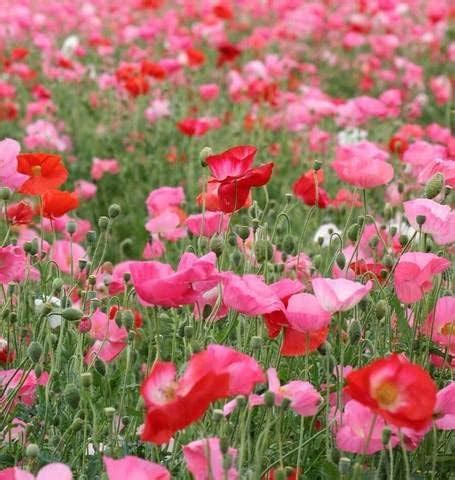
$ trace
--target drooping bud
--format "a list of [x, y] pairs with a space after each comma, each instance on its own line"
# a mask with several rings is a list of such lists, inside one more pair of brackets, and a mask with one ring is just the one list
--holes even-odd
[[202, 166], [205, 167], [207, 166], [206, 160], [209, 156], [213, 155], [213, 151], [210, 147], [206, 146], [200, 151], [199, 155], [199, 159]]
[[64, 396], [65, 400], [71, 408], [76, 409], [78, 408], [80, 401], [80, 393], [78, 388], [73, 384], [67, 384], [64, 391]]
[[273, 247], [271, 242], [267, 240], [261, 239], [263, 240], [258, 240], [255, 245], [255, 255], [256, 259], [259, 263], [263, 263], [264, 261], [271, 260], [273, 255]]
[[290, 235], [286, 235], [283, 240], [283, 251], [287, 254], [291, 255], [295, 252], [296, 244], [294, 236]]
[[220, 235], [214, 235], [211, 239], [209, 245], [210, 250], [215, 253], [217, 257], [220, 257], [223, 251], [224, 247], [224, 240], [222, 236]]
[[27, 351], [28, 356], [33, 363], [38, 363], [40, 360], [43, 351], [42, 347], [38, 342], [34, 341], [32, 341], [29, 345]]
[[346, 260], [345, 255], [341, 252], [339, 252], [336, 258], [336, 262], [338, 267], [342, 270], [345, 268], [346, 264]]
[[75, 308], [69, 307], [71, 308], [67, 308], [62, 311], [61, 315], [65, 320], [72, 321], [76, 321], [80, 320], [83, 316], [83, 312], [80, 310]]

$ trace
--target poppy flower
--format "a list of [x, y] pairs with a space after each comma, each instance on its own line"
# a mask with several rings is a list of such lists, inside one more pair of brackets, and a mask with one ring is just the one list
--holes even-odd
[[307, 205], [312, 206], [316, 205], [320, 208], [326, 208], [329, 203], [329, 198], [325, 190], [320, 187], [324, 181], [324, 174], [323, 170], [309, 170], [296, 180], [293, 186], [293, 192], [301, 201]]
[[388, 422], [399, 427], [406, 427], [418, 430], [426, 427], [431, 421], [436, 401], [436, 387], [428, 372], [419, 365], [411, 363], [404, 356], [393, 354], [389, 356], [375, 361], [362, 368], [352, 371], [347, 377], [347, 384], [346, 391], [353, 399], [370, 408], [375, 412], [379, 414]]
[[52, 463], [41, 468], [36, 477], [28, 472], [17, 467], [8, 468], [0, 471], [0, 479], [15, 480], [72, 480], [73, 476], [72, 475], [71, 470], [68, 466], [61, 463]]
[[159, 64], [151, 62], [147, 60], [144, 60], [141, 65], [141, 71], [143, 75], [145, 75], [150, 76], [159, 80], [165, 79], [166, 75], [166, 70]]
[[217, 67], [221, 66], [225, 63], [234, 61], [241, 53], [241, 51], [236, 45], [226, 42], [219, 45], [217, 49], [219, 54], [217, 61]]
[[258, 187], [267, 184], [271, 177], [273, 166], [273, 162], [267, 163], [255, 168], [251, 168], [257, 151], [256, 147], [248, 146], [237, 146], [219, 154], [207, 157], [206, 162], [213, 178], [208, 182], [218, 184], [218, 198], [220, 210], [226, 213], [231, 213], [238, 210], [244, 206], [248, 199], [252, 187]]
[[126, 456], [119, 459], [115, 459], [105, 456], [104, 455], [103, 460], [108, 478], [110, 480], [122, 480], [126, 478], [139, 478], [154, 480], [170, 480], [171, 478], [170, 474], [166, 468], [158, 464], [133, 456]]
[[48, 190], [60, 187], [66, 180], [68, 176], [68, 172], [62, 162], [60, 156], [46, 153], [28, 153], [18, 155], [18, 164], [17, 168], [18, 172], [30, 177], [22, 184], [19, 190], [20, 193], [34, 195], [40, 195]]
[[207, 349], [192, 356], [185, 372], [180, 378], [176, 379], [176, 365], [171, 362], [156, 361], [150, 374], [141, 387], [141, 394], [144, 399], [147, 410], [147, 415], [141, 439], [161, 444], [169, 441], [174, 433], [188, 426], [202, 417], [212, 402], [230, 396], [241, 394], [246, 395], [250, 394], [256, 383], [264, 380], [264, 376], [258, 364], [254, 359], [231, 348], [219, 345], [209, 345]]
[[42, 195], [43, 209], [43, 216], [51, 219], [62, 216], [72, 210], [76, 209], [79, 205], [79, 201], [77, 196], [74, 192], [70, 192], [55, 190], [48, 190]]
[[31, 223], [33, 218], [33, 210], [29, 203], [23, 200], [19, 202], [14, 204], [8, 205], [6, 215], [9, 222], [13, 225], [27, 225]]

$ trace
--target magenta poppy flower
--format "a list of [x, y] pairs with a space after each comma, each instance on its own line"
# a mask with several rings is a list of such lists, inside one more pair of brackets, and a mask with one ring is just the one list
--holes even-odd
[[252, 167], [257, 149], [251, 146], [238, 146], [230, 149], [220, 154], [209, 156], [206, 161], [213, 178], [209, 183], [220, 184], [217, 192], [220, 210], [226, 213], [231, 213], [238, 210], [244, 206], [248, 199], [251, 188], [265, 185], [270, 180], [274, 164], [271, 162], [252, 169]]
[[449, 353], [455, 355], [455, 296], [445, 296], [438, 299], [434, 308], [428, 316], [423, 324], [422, 331], [431, 338], [436, 343], [444, 347], [448, 347]]
[[200, 293], [211, 288], [217, 283], [218, 275], [216, 268], [216, 255], [212, 252], [200, 258], [191, 253], [184, 253], [181, 258], [176, 271], [168, 264], [155, 261], [145, 262], [130, 262], [130, 269], [133, 285], [142, 304], [152, 306], [177, 307], [183, 305], [193, 304], [197, 299]]
[[431, 253], [414, 252], [410, 252], [402, 255], [395, 270], [394, 281], [394, 285], [397, 296], [402, 303], [414, 303], [422, 299], [425, 293], [429, 292], [433, 287], [433, 277], [450, 267], [450, 261]]
[[[455, 242], [455, 211], [447, 205], [442, 205], [430, 199], [421, 198], [404, 202], [404, 208], [405, 214], [411, 226], [418, 231], [420, 227], [423, 232], [432, 235], [435, 242], [440, 245], [443, 245]], [[417, 216], [425, 216], [425, 221], [421, 227], [417, 224]]]
[[394, 171], [392, 166], [387, 162], [388, 158], [388, 154], [369, 141], [362, 141], [352, 145], [337, 146], [335, 160], [332, 164], [334, 170], [342, 181], [360, 188], [372, 188], [389, 183], [394, 176]]
[[16, 467], [10, 468], [0, 471], [0, 480], [72, 480], [73, 476], [70, 468], [64, 464], [58, 463], [53, 463], [45, 466], [40, 470], [36, 476], [26, 471]]
[[185, 224], [191, 233], [196, 236], [212, 237], [214, 235], [227, 231], [229, 223], [229, 215], [227, 215], [222, 212], [213, 212], [207, 211], [203, 213], [191, 215], [185, 220]]
[[341, 278], [333, 279], [320, 277], [312, 280], [313, 289], [316, 297], [323, 309], [332, 313], [349, 310], [359, 303], [369, 292], [373, 286], [373, 282], [369, 281], [364, 285], [358, 282], [353, 281]]
[[166, 468], [158, 464], [133, 456], [126, 456], [120, 459], [113, 459], [104, 455], [103, 460], [106, 470], [107, 475], [109, 480], [123, 480], [127, 478], [134, 478], [152, 480], [170, 480], [171, 478], [170, 474]]

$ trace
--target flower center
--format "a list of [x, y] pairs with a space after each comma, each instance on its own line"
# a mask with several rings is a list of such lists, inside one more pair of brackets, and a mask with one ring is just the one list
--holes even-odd
[[444, 335], [455, 335], [455, 322], [448, 322], [442, 327], [441, 332]]
[[162, 394], [162, 395], [166, 401], [170, 401], [175, 399], [176, 393], [177, 383], [175, 382], [171, 382], [170, 384], [160, 389]]
[[391, 382], [385, 381], [375, 389], [373, 396], [378, 403], [380, 407], [390, 407], [397, 399], [399, 392], [397, 386]]
[[31, 167], [32, 172], [32, 176], [34, 177], [41, 176], [42, 171], [42, 167], [39, 165], [35, 165]]

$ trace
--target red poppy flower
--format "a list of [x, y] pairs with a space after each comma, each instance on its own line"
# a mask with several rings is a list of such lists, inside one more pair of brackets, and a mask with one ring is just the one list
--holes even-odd
[[40, 195], [48, 190], [57, 188], [65, 182], [68, 176], [68, 173], [62, 162], [60, 156], [46, 153], [28, 153], [18, 155], [18, 163], [17, 172], [30, 176], [19, 189], [19, 193], [34, 195]]
[[160, 65], [146, 60], [144, 60], [141, 65], [141, 70], [142, 74], [153, 77], [160, 80], [165, 78], [166, 76], [166, 72], [164, 68]]
[[[298, 480], [298, 477], [302, 470], [294, 468], [288, 472], [286, 476], [286, 480]], [[276, 475], [277, 469], [272, 469], [266, 473], [264, 477], [262, 477], [262, 480], [276, 480]]]
[[134, 97], [145, 94], [149, 91], [150, 86], [146, 78], [143, 75], [138, 74], [130, 76], [125, 80], [123, 84], [126, 90]]
[[225, 63], [233, 61], [241, 54], [241, 50], [235, 45], [227, 42], [218, 46], [219, 56], [217, 62], [217, 66], [221, 66]]
[[321, 169], [317, 171], [313, 170], [309, 170], [300, 177], [293, 185], [293, 193], [303, 202], [307, 205], [312, 206], [316, 205], [320, 208], [326, 208], [329, 203], [329, 198], [325, 190], [320, 186], [324, 181], [324, 173]]
[[380, 415], [388, 422], [399, 427], [406, 427], [418, 430], [425, 428], [431, 420], [436, 402], [436, 386], [428, 373], [421, 366], [411, 363], [404, 357], [396, 353], [385, 358], [377, 360], [362, 368], [353, 371], [348, 375], [346, 392], [355, 400], [367, 406]]
[[209, 183], [218, 185], [217, 196], [218, 194], [219, 209], [226, 213], [231, 213], [244, 207], [249, 197], [251, 188], [265, 185], [270, 180], [274, 163], [270, 163], [264, 164], [256, 168], [251, 168], [257, 151], [255, 147], [249, 146], [239, 146], [230, 149], [220, 154], [209, 156], [206, 161], [213, 178]]
[[29, 203], [23, 200], [19, 202], [14, 204], [9, 205], [7, 209], [7, 217], [9, 222], [13, 225], [27, 225], [31, 223], [33, 218], [33, 210]]
[[4, 100], [4, 101], [0, 103], [0, 121], [11, 121], [16, 119], [18, 115], [18, 108], [16, 104], [8, 100]]
[[233, 14], [231, 6], [227, 4], [220, 2], [213, 7], [213, 12], [218, 18], [226, 20], [229, 20], [233, 18]]
[[361, 259], [355, 262], [351, 262], [350, 268], [356, 275], [364, 277], [371, 279], [377, 279], [381, 283], [385, 281], [386, 277], [382, 277], [382, 272], [387, 270], [383, 264], [379, 263], [371, 262], [367, 262]]
[[42, 195], [43, 209], [43, 216], [50, 219], [59, 217], [72, 210], [76, 209], [79, 205], [79, 201], [77, 196], [74, 192], [70, 192], [55, 190], [48, 190]]
[[192, 48], [188, 48], [186, 51], [187, 59], [188, 57], [188, 62], [190, 66], [197, 66], [202, 65], [205, 61], [205, 55], [200, 51], [196, 49]]
[[210, 130], [211, 126], [209, 122], [205, 120], [196, 118], [187, 118], [177, 122], [177, 126], [180, 131], [186, 135], [191, 136], [203, 136], [206, 132]]
[[396, 154], [401, 158], [403, 154], [407, 149], [409, 145], [407, 139], [402, 136], [398, 135], [393, 135], [390, 139], [388, 146], [389, 147], [389, 151]]

